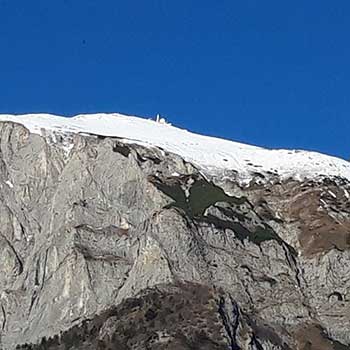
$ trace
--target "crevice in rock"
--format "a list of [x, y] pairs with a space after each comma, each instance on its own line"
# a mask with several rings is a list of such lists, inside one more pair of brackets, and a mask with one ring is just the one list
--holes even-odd
[[5, 309], [3, 305], [1, 303], [1, 308], [3, 315], [2, 330], [4, 331], [6, 326], [7, 320], [6, 310]]
[[258, 340], [256, 336], [255, 335], [254, 333], [252, 336], [252, 338], [250, 344], [253, 347], [254, 346], [256, 350], [265, 350]]
[[329, 301], [334, 300], [341, 302], [344, 299], [341, 293], [337, 292], [335, 292], [331, 293], [328, 297]]
[[139, 163], [146, 163], [144, 162], [150, 161], [157, 165], [161, 164], [162, 160], [159, 158], [155, 156], [147, 155], [140, 155], [136, 150], [136, 154], [137, 160]]
[[130, 149], [129, 147], [119, 143], [115, 143], [113, 146], [113, 152], [114, 152], [118, 153], [122, 155], [127, 159], [130, 153]]
[[0, 233], [0, 235], [5, 241], [10, 248], [14, 255], [18, 264], [18, 275], [21, 275], [23, 272], [23, 262], [21, 258], [14, 247], [4, 234]]
[[221, 296], [218, 303], [218, 311], [221, 318], [228, 338], [230, 343], [230, 350], [238, 350], [242, 349], [237, 345], [236, 337], [236, 333], [239, 325], [239, 309], [236, 303], [232, 301], [231, 300], [232, 306], [232, 320], [230, 320], [228, 314], [229, 310], [226, 309], [226, 305], [225, 298]]

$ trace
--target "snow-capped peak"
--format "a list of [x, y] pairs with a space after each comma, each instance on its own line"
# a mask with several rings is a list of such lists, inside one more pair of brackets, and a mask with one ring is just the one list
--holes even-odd
[[318, 176], [341, 177], [350, 180], [350, 163], [342, 159], [313, 152], [294, 150], [270, 150], [222, 139], [200, 135], [172, 126], [165, 122], [160, 123], [152, 120], [118, 114], [102, 114], [80, 115], [70, 118], [46, 114], [29, 114], [25, 115], [0, 115], [0, 121], [11, 121], [23, 125], [33, 133], [40, 134], [44, 132], [55, 132], [63, 134], [80, 133], [119, 137], [125, 141], [142, 145], [147, 147], [153, 146], [160, 147], [167, 151], [180, 155], [186, 160], [201, 168], [204, 173], [211, 174], [224, 169], [236, 171], [241, 180], [249, 181], [253, 173], [276, 174], [283, 178], [291, 177], [296, 179], [313, 178]]

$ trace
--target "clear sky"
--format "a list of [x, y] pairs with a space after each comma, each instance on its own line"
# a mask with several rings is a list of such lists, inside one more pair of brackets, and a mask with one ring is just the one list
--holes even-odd
[[198, 132], [269, 147], [300, 148], [317, 150], [350, 159], [350, 0], [299, 0], [244, 0], [240, 1], [228, 0], [136, 0], [0, 0], [0, 113], [47, 112], [66, 115], [90, 112], [118, 112], [149, 117], [161, 113], [173, 124]]

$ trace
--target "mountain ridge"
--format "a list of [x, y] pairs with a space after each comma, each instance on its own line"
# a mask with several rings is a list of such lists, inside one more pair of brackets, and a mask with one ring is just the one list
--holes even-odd
[[63, 135], [81, 133], [91, 134], [108, 137], [118, 137], [129, 143], [134, 143], [148, 147], [158, 147], [162, 149], [179, 155], [186, 160], [200, 167], [204, 173], [211, 175], [224, 171], [236, 171], [241, 183], [249, 183], [257, 172], [267, 176], [275, 174], [284, 179], [291, 177], [302, 180], [319, 176], [334, 177], [339, 177], [350, 180], [350, 163], [340, 158], [322, 154], [317, 152], [299, 150], [267, 149], [260, 147], [248, 145], [229, 140], [200, 135], [171, 126], [165, 122], [161, 123], [153, 120], [118, 114], [102, 114], [80, 115], [69, 118], [46, 114], [12, 115], [0, 115], [0, 121], [16, 122], [25, 126], [30, 132], [42, 135], [43, 133]]

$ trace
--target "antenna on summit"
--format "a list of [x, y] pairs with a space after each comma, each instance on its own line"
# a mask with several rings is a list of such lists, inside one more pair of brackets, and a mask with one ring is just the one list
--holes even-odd
[[156, 116], [156, 122], [161, 124], [170, 125], [172, 124], [170, 123], [168, 123], [164, 117], [160, 117], [162, 116], [158, 113]]

